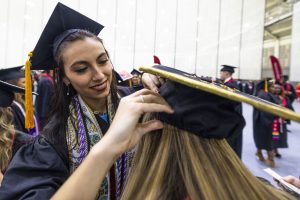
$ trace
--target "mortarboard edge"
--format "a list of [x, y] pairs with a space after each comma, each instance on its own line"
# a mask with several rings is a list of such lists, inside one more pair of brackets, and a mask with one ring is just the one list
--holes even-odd
[[[180, 75], [175, 74], [171, 74], [163, 70], [158, 69], [152, 66], [142, 66], [138, 69], [141, 71], [153, 74], [158, 75], [165, 78], [185, 85], [191, 87], [205, 91], [225, 98], [230, 99], [235, 101], [244, 102], [251, 105], [260, 110], [288, 119], [298, 122], [300, 122], [300, 114], [299, 114], [284, 107], [277, 105], [254, 96], [249, 97], [242, 95], [237, 92], [240, 92], [225, 86], [221, 87], [213, 84], [209, 84], [203, 81], [203, 82], [196, 80]], [[184, 74], [189, 75], [188, 72]]]

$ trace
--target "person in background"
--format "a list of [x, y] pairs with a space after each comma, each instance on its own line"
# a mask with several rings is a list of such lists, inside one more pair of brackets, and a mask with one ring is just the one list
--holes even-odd
[[[14, 118], [14, 123], [15, 129], [29, 134], [33, 136], [35, 136], [39, 134], [39, 124], [37, 119], [34, 115], [34, 128], [30, 129], [26, 129], [25, 126], [25, 96], [24, 94], [16, 93], [15, 98], [11, 106]], [[0, 80], [5, 81], [16, 86], [24, 88], [25, 86], [25, 77], [23, 69], [22, 71], [23, 66], [18, 66], [16, 67], [9, 67], [1, 69], [0, 70]]]
[[4, 172], [5, 172], [10, 161], [13, 156], [21, 146], [31, 140], [31, 136], [15, 129], [14, 124], [14, 118], [11, 107], [13, 103], [15, 93], [24, 93], [24, 89], [3, 81], [0, 81], [0, 97], [1, 95], [0, 102], [0, 186], [1, 184]]
[[[223, 82], [224, 85], [233, 89], [235, 89], [239, 90], [239, 86], [236, 81], [232, 78], [233, 73], [235, 72], [234, 69], [237, 68], [232, 66], [226, 65], [222, 65], [222, 69], [220, 71], [220, 78]], [[241, 134], [238, 134], [236, 138], [231, 138], [228, 142], [240, 159], [242, 156], [242, 145], [243, 139], [242, 135], [242, 131], [241, 129]], [[240, 114], [242, 114], [242, 104], [238, 102], [235, 104], [237, 104], [235, 110]]]
[[137, 91], [140, 90], [144, 88], [142, 84], [142, 73], [139, 71], [135, 69], [134, 68], [131, 72], [132, 76], [133, 74], [132, 81], [132, 86], [136, 92]]
[[[274, 154], [274, 147], [272, 138], [273, 136], [273, 123], [276, 118], [274, 115], [254, 108], [253, 111], [253, 131], [254, 141], [257, 149], [256, 154], [260, 161], [264, 162], [271, 167], [275, 167]], [[267, 80], [263, 80], [259, 82], [258, 82], [255, 88], [255, 90], [254, 95], [264, 100], [277, 104], [279, 104], [278, 98], [272, 93], [269, 91], [272, 84]], [[264, 158], [262, 150], [266, 150], [268, 157], [266, 161], [265, 158]]]
[[54, 82], [53, 78], [50, 74], [50, 70], [44, 70], [43, 73], [39, 74], [38, 76], [37, 93], [39, 94], [36, 98], [35, 103], [35, 107], [38, 119], [39, 119], [40, 129], [42, 130], [46, 124], [49, 116], [52, 99], [52, 98], [56, 98], [54, 95]]
[[288, 79], [290, 78], [286, 75], [282, 75], [281, 78], [281, 80], [282, 86], [284, 90], [284, 95], [288, 98], [289, 98], [290, 103], [292, 106], [292, 104], [297, 97], [297, 96], [294, 86], [290, 83]]
[[[291, 121], [287, 120], [286, 120], [280, 117], [276, 117], [273, 122], [272, 127], [272, 138], [274, 147], [274, 151], [275, 157], [280, 158], [282, 157], [278, 150], [278, 148], [288, 148], [287, 137], [287, 123]], [[282, 83], [278, 81], [273, 81], [270, 88], [270, 92], [277, 97], [278, 104], [282, 106], [292, 110], [292, 106], [290, 100], [285, 94]]]
[[298, 101], [299, 103], [300, 99], [300, 84], [299, 82], [296, 86], [297, 102]]

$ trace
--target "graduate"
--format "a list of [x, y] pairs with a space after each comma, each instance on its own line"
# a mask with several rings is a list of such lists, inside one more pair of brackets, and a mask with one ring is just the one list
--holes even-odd
[[139, 71], [135, 69], [134, 68], [131, 72], [131, 73], [133, 76], [131, 80], [132, 80], [132, 86], [135, 91], [136, 91], [140, 90], [144, 88], [142, 84], [142, 72]]
[[[237, 82], [232, 78], [232, 74], [236, 71], [235, 70], [236, 67], [228, 65], [222, 65], [222, 69], [220, 71], [220, 78], [223, 82], [224, 85], [230, 87], [230, 88], [239, 90], [240, 88]], [[242, 134], [239, 134], [238, 137], [234, 138], [232, 138], [229, 140], [228, 141], [230, 145], [240, 158], [242, 157], [242, 141], [243, 139]], [[242, 105], [241, 103], [237, 103], [237, 105], [235, 109], [238, 113], [242, 114]]]
[[[24, 88], [21, 88], [6, 82], [0, 80], [0, 138], [0, 171], [2, 175], [5, 171], [10, 161], [13, 156], [21, 146], [27, 143], [31, 140], [31, 136], [16, 129], [14, 121], [14, 116], [12, 110], [12, 105], [15, 97], [15, 93], [20, 93], [24, 94], [25, 92]], [[0, 176], [0, 183], [1, 185], [2, 179]]]
[[[103, 26], [70, 8], [58, 2], [51, 16], [26, 64], [25, 70], [32, 69], [41, 70], [56, 69], [55, 101], [51, 102], [53, 108], [49, 121], [44, 127], [42, 135], [38, 136], [33, 142], [23, 147], [17, 152], [6, 171], [0, 190], [0, 199], [50, 199], [65, 182], [67, 186], [79, 182], [85, 186], [90, 186], [86, 193], [77, 192], [78, 188], [74, 188], [68, 194], [76, 194], [77, 199], [85, 199], [80, 196], [88, 194], [87, 199], [119, 199], [124, 185], [130, 164], [131, 150], [143, 135], [148, 131], [163, 128], [158, 119], [143, 123], [139, 123], [140, 116], [148, 112], [173, 112], [167, 103], [155, 92], [145, 89], [139, 91], [121, 99], [118, 93], [113, 66], [101, 39], [97, 37]], [[81, 180], [68, 179], [71, 174], [81, 174], [82, 170], [93, 172], [93, 176], [87, 176], [88, 180], [80, 179]], [[87, 169], [85, 164], [81, 166], [84, 160], [85, 163], [98, 162]], [[65, 199], [68, 195], [58, 196], [58, 199]], [[93, 178], [100, 174], [103, 178]]]
[[[260, 161], [265, 162], [271, 167], [275, 167], [274, 154], [274, 147], [272, 138], [273, 128], [273, 123], [277, 116], [254, 108], [253, 113], [253, 130], [254, 140], [257, 150], [256, 155]], [[272, 84], [273, 83], [266, 80], [264, 80], [259, 82], [256, 86], [255, 91], [255, 96], [272, 103], [279, 105], [280, 103], [278, 97], [269, 91]], [[264, 158], [262, 150], [266, 150], [267, 152], [267, 160]]]
[[[25, 125], [25, 98], [24, 94], [19, 93], [14, 95], [15, 97], [13, 102], [11, 106], [14, 117], [14, 125], [15, 129], [25, 133], [27, 133], [33, 136], [35, 136], [39, 134], [39, 124], [37, 119], [34, 115], [34, 127], [32, 128], [26, 128]], [[1, 68], [0, 71], [0, 80], [8, 82], [19, 87], [25, 87], [25, 77], [24, 70], [21, 69], [25, 66], [21, 65], [23, 66], [11, 67]]]
[[289, 98], [289, 100], [291, 103], [292, 104], [297, 97], [297, 96], [294, 86], [290, 83], [289, 82], [289, 77], [286, 75], [282, 75], [281, 77], [281, 81], [284, 91], [285, 95]]
[[50, 74], [49, 70], [46, 70], [42, 73], [38, 75], [37, 92], [39, 94], [36, 98], [35, 103], [36, 112], [39, 120], [40, 128], [42, 130], [46, 124], [48, 119], [51, 107], [51, 101], [54, 96], [55, 99], [54, 92], [54, 83], [55, 85], [53, 78]]

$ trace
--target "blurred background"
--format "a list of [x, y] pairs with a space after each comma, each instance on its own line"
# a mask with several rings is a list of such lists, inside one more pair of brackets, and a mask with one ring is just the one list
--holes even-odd
[[[227, 64], [239, 67], [233, 77], [239, 79], [255, 80], [272, 76], [272, 71], [269, 56], [273, 55], [278, 58], [282, 66], [283, 74], [290, 75], [290, 81], [300, 81], [300, 0], [229, 0], [225, 1], [217, 0], [62, 0], [61, 2], [99, 22], [105, 26], [104, 30], [100, 33], [100, 37], [104, 39], [105, 45], [109, 52], [116, 69], [130, 71], [139, 66], [153, 63], [153, 55], [158, 56], [162, 64], [205, 76], [218, 77], [220, 65]], [[0, 15], [0, 66], [16, 66], [24, 63], [29, 51], [33, 50], [39, 36], [57, 2], [53, 0], [1, 0]]]

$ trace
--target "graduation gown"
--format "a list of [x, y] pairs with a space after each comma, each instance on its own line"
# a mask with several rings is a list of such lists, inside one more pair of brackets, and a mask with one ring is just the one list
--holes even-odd
[[[255, 144], [257, 149], [264, 149], [268, 151], [270, 151], [274, 149], [272, 138], [272, 124], [276, 116], [272, 114], [263, 111], [257, 110], [255, 107], [253, 110], [253, 133]], [[278, 99], [272, 94], [262, 90], [260, 91], [259, 91], [257, 96], [262, 99], [278, 104]]]
[[15, 130], [25, 133], [35, 136], [39, 134], [39, 125], [36, 119], [35, 114], [34, 117], [34, 123], [35, 127], [31, 129], [26, 129], [25, 126], [25, 111], [21, 106], [20, 104], [14, 101], [11, 106], [14, 120], [14, 124]]
[[25, 119], [24, 114], [20, 108], [19, 108], [17, 104], [13, 102], [11, 106], [14, 120], [14, 128], [19, 131], [26, 133], [28, 133], [28, 131], [25, 127]]
[[[243, 139], [242, 134], [242, 130], [241, 133], [236, 137], [227, 139], [227, 140], [229, 144], [235, 152], [239, 157], [240, 159], [242, 155], [242, 141]], [[238, 83], [231, 78], [231, 79], [223, 84], [229, 87], [234, 89], [238, 89], [239, 91], [239, 87]], [[238, 113], [242, 114], [242, 104], [238, 102], [235, 103], [237, 104], [235, 109]]]
[[13, 146], [12, 149], [13, 147], [12, 158], [16, 153], [23, 145], [28, 144], [33, 141], [34, 136], [33, 138], [31, 135], [30, 135], [26, 133], [16, 130], [15, 129], [15, 133], [13, 142]]
[[15, 155], [5, 173], [0, 189], [0, 200], [25, 199], [50, 199], [51, 197], [65, 181], [69, 175], [69, 171], [66, 165], [56, 151], [44, 137], [38, 136], [29, 144], [22, 146]]
[[[282, 123], [280, 123], [280, 131], [279, 140], [274, 140], [273, 143], [273, 147], [276, 148], [288, 148], [288, 143], [287, 139], [288, 135], [287, 130], [287, 124], [291, 123], [290, 122], [290, 120], [281, 119], [282, 121]], [[286, 106], [288, 109], [292, 109], [291, 107], [291, 103], [288, 97], [282, 97], [284, 98], [286, 102]], [[278, 101], [281, 102], [282, 100], [277, 96]]]
[[285, 83], [283, 86], [285, 91], [291, 92], [292, 93], [286, 96], [288, 97], [291, 104], [293, 103], [293, 102], [297, 97], [297, 95], [294, 86], [289, 83]]
[[41, 74], [38, 83], [38, 87], [37, 91], [38, 95], [36, 98], [35, 105], [37, 116], [38, 117], [41, 129], [42, 130], [46, 124], [48, 115], [50, 111], [51, 101], [52, 96], [53, 98], [54, 90], [54, 84], [52, 79], [53, 78], [48, 75], [44, 74]]

